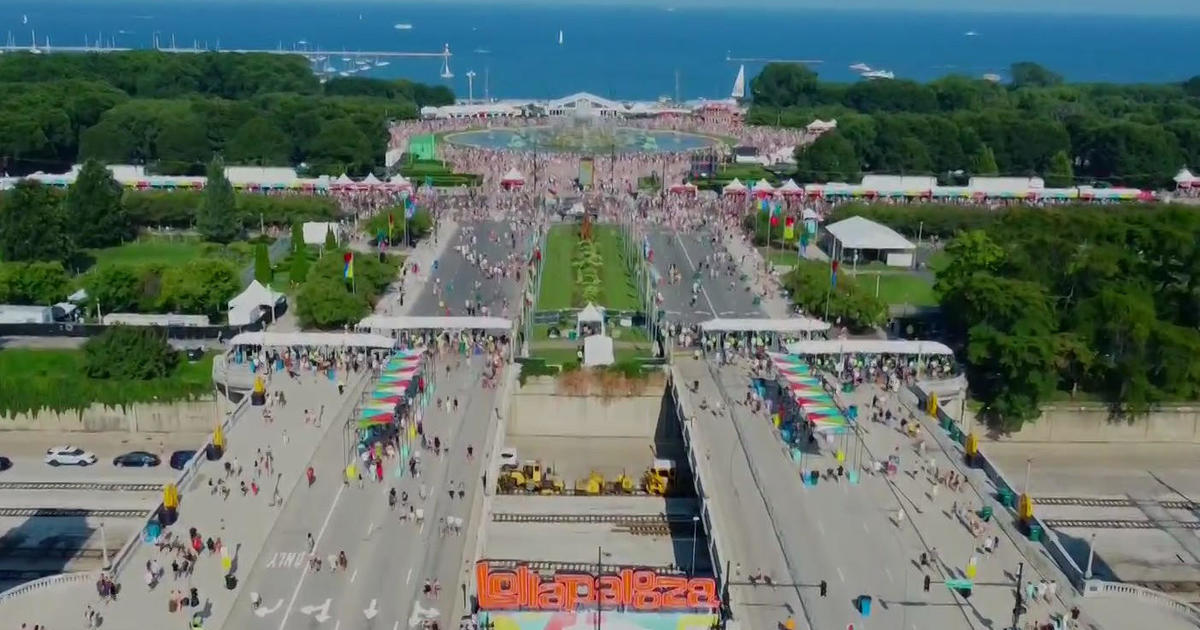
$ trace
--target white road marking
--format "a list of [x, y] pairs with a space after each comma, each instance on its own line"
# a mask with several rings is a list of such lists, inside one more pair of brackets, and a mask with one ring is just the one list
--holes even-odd
[[377, 599], [372, 599], [368, 608], [364, 609], [364, 613], [365, 617], [369, 620], [373, 619], [378, 613], [377, 604]]
[[322, 623], [330, 618], [328, 611], [332, 600], [328, 598], [319, 606], [312, 605], [308, 606], [304, 606], [299, 609], [302, 614], [312, 616], [318, 623]]
[[885, 567], [885, 573], [887, 576], [890, 582], [894, 582], [894, 579], [891, 573], [889, 568]]
[[340, 626], [340, 619], [335, 622], [335, 626], [334, 630], [339, 630]]
[[358, 573], [357, 568], [352, 574], [350, 580], [352, 584], [356, 579]]
[[869, 533], [869, 529], [867, 524], [866, 521], [863, 521], [862, 524], [864, 531], [865, 532]]
[[407, 573], [406, 580], [406, 584], [410, 583], [411, 581], [412, 572], [412, 568], [410, 567]]
[[398, 619], [394, 624], [393, 629], [394, 630], [399, 630], [400, 623]]
[[837, 567], [836, 569], [840, 579], [843, 583], [845, 582], [845, 578], [841, 568]]
[[284, 602], [281, 597], [273, 607], [266, 607], [260, 604], [258, 608], [254, 612], [258, 617], [262, 618], [273, 613], [277, 610], [282, 607]]
[[[318, 546], [329, 524], [337, 504], [346, 485], [340, 484], [322, 525], [314, 541]], [[307, 565], [298, 580], [280, 625], [280, 630], [284, 630], [292, 608], [298, 596], [308, 572]]]

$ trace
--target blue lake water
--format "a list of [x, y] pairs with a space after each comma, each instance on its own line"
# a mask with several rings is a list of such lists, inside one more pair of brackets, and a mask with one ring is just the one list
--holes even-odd
[[[26, 46], [34, 29], [40, 44], [78, 46], [101, 35], [121, 46], [149, 46], [155, 31], [166, 46], [173, 35], [178, 46], [203, 45], [226, 48], [287, 48], [302, 40], [330, 51], [380, 50], [437, 51], [450, 44], [454, 79], [441, 79], [439, 59], [405, 59], [368, 71], [368, 76], [403, 76], [430, 83], [448, 83], [461, 96], [468, 94], [467, 70], [475, 70], [474, 96], [552, 98], [581, 90], [616, 99], [647, 99], [678, 94], [686, 98], [728, 96], [740, 62], [733, 58], [819, 60], [812, 66], [827, 80], [857, 80], [849, 66], [859, 62], [894, 72], [899, 77], [926, 80], [950, 73], [978, 76], [989, 72], [1003, 75], [1012, 61], [1037, 61], [1075, 81], [1144, 82], [1178, 81], [1200, 73], [1194, 41], [1200, 36], [1200, 18], [807, 10], [772, 7], [691, 8], [660, 5], [640, 7], [462, 4], [445, 2], [360, 3], [332, 0], [282, 2], [171, 0], [7, 0], [0, 12], [0, 33]], [[763, 62], [745, 62], [748, 78], [758, 71]], [[411, 31], [393, 28], [399, 23], [412, 24]]]

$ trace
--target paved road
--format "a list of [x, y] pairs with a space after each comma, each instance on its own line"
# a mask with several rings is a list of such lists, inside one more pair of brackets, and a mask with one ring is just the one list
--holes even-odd
[[[668, 316], [673, 321], [692, 323], [715, 318], [756, 318], [767, 317], [761, 308], [753, 304], [753, 297], [747, 290], [747, 284], [740, 279], [741, 273], [728, 274], [722, 264], [718, 278], [712, 280], [705, 272], [700, 281], [702, 290], [695, 304], [691, 304], [693, 278], [702, 260], [714, 251], [711, 233], [682, 233], [658, 227], [647, 234], [654, 254], [653, 266], [663, 280], [660, 286]], [[668, 270], [672, 264], [682, 273], [682, 281], [676, 284], [667, 282]], [[735, 286], [730, 288], [731, 279]]]
[[[180, 519], [170, 530], [186, 538], [188, 527], [196, 527], [203, 537], [221, 537], [232, 552], [234, 573], [241, 577], [254, 561], [281, 510], [270, 504], [275, 484], [269, 475], [258, 479], [261, 489], [258, 495], [241, 496], [235, 478], [229, 499], [209, 493], [207, 481], [224, 476], [223, 464], [237, 459], [243, 469], [243, 479], [252, 479], [254, 454], [259, 447], [273, 450], [276, 469], [282, 475], [278, 485], [281, 496], [287, 496], [303, 476], [303, 468], [326, 433], [337, 434], [333, 426], [350, 413], [350, 397], [358, 395], [362, 376], [350, 375], [345, 395], [339, 395], [334, 384], [325, 378], [306, 374], [296, 381], [277, 377], [267, 384], [269, 393], [281, 387], [289, 400], [288, 407], [275, 410], [275, 422], [264, 422], [261, 407], [243, 407], [227, 437], [228, 451], [221, 461], [202, 463], [191, 484], [181, 490]], [[173, 580], [170, 574], [170, 557], [145, 544], [137, 546], [117, 578], [122, 587], [118, 602], [98, 605], [95, 584], [90, 580], [49, 586], [0, 602], [0, 618], [63, 628], [82, 626], [84, 608], [90, 604], [102, 611], [105, 628], [184, 627], [185, 616], [166, 612], [169, 590], [195, 585], [199, 592], [207, 627], [220, 627], [238, 593], [224, 589], [221, 560], [206, 553], [200, 559], [190, 580]], [[143, 582], [145, 563], [155, 557], [168, 569], [162, 583], [151, 591]], [[320, 429], [302, 422], [304, 408], [317, 409], [323, 406], [325, 422]]]
[[[514, 284], [510, 281], [490, 281], [485, 278], [477, 265], [471, 263], [455, 248], [462, 243], [466, 233], [473, 229], [477, 242], [471, 247], [490, 261], [501, 261], [512, 252], [511, 241], [505, 237], [510, 225], [499, 221], [482, 221], [461, 224], [454, 232], [438, 261], [438, 269], [431, 273], [433, 279], [438, 279], [445, 292], [445, 304], [451, 309], [451, 315], [460, 316], [465, 314], [465, 299], [475, 301], [475, 282], [481, 282], [480, 295], [484, 304], [489, 305], [493, 315], [500, 316], [504, 296], [511, 295]], [[440, 298], [434, 292], [436, 284], [431, 281], [426, 283], [415, 303], [407, 314], [415, 316], [439, 316], [445, 314], [445, 309], [439, 307]], [[499, 237], [499, 242], [493, 242], [489, 237], [492, 233]], [[517, 246], [522, 248], [525, 244], [518, 239]]]
[[[247, 579], [225, 627], [231, 630], [262, 628], [301, 629], [320, 626], [348, 630], [375, 628], [409, 628], [409, 619], [420, 609], [439, 616], [445, 629], [462, 597], [458, 585], [462, 572], [472, 506], [480, 487], [489, 429], [495, 425], [496, 390], [479, 390], [480, 362], [478, 358], [447, 375], [439, 372], [437, 397], [458, 396], [460, 409], [449, 413], [430, 405], [423, 422], [427, 433], [450, 445], [449, 454], [437, 459], [429, 450], [422, 454], [423, 469], [418, 480], [390, 465], [383, 483], [368, 480], [363, 488], [328, 478], [312, 487], [297, 487]], [[341, 436], [331, 430], [315, 454], [313, 466], [320, 470], [338, 469], [344, 464]], [[412, 502], [426, 511], [423, 525], [399, 518], [406, 510], [391, 511], [386, 503], [389, 488], [407, 491]], [[319, 571], [310, 571], [305, 561], [308, 533], [315, 537], [317, 555], [326, 559]], [[467, 525], [463, 534], [441, 534], [438, 521], [447, 516], [462, 518]], [[437, 601], [422, 598], [424, 580], [437, 578], [443, 587]], [[332, 571], [327, 557], [344, 550], [348, 559], [348, 571]], [[251, 612], [249, 592], [260, 593], [264, 605], [256, 612]], [[463, 483], [465, 498], [449, 497], [448, 488], [456, 488]], [[425, 502], [419, 501], [419, 486], [423, 482], [431, 491]], [[475, 457], [467, 461], [466, 445], [474, 446]]]
[[[970, 501], [968, 494], [956, 495], [945, 489], [935, 501], [924, 494], [930, 487], [922, 474], [902, 474], [892, 481], [864, 475], [859, 484], [824, 482], [807, 489], [799, 482], [799, 467], [789, 456], [765, 414], [752, 414], [748, 408], [726, 401], [721, 415], [697, 411], [697, 427], [712, 451], [708, 455], [720, 483], [732, 483], [736, 501], [725, 518], [741, 524], [745, 531], [731, 534], [742, 537], [742, 575], [757, 571], [748, 562], [758, 564], [778, 582], [803, 585], [788, 596], [802, 599], [804, 614], [793, 604], [799, 627], [842, 628], [849, 623], [868, 628], [999, 628], [1011, 620], [1013, 576], [1021, 559], [1013, 541], [1003, 538], [998, 552], [988, 555], [975, 550], [976, 542], [949, 514], [953, 500]], [[715, 381], [703, 363], [686, 359], [677, 363], [685, 381], [700, 380], [701, 392], [690, 397], [706, 399], [710, 409], [722, 400], [722, 391], [739, 401], [749, 383], [746, 374], [737, 368], [721, 368]], [[916, 559], [935, 546], [943, 563], [930, 572], [934, 581], [960, 577], [970, 555], [978, 556], [978, 584], [973, 597], [965, 601], [936, 582], [929, 593], [921, 591], [924, 573]], [[755, 621], [751, 627], [772, 627], [790, 615], [782, 600], [773, 607], [756, 599], [764, 587], [742, 587], [733, 591], [733, 601], [753, 604], [751, 614], [769, 616]], [[874, 424], [864, 443], [881, 458], [903, 443], [901, 435]], [[860, 595], [870, 595], [875, 599], [871, 616], [864, 619], [852, 604]], [[915, 454], [901, 446], [905, 470], [913, 470]], [[824, 579], [829, 585], [828, 597], [821, 598], [813, 586]], [[896, 526], [894, 516], [902, 505], [906, 513], [903, 525]], [[950, 464], [942, 456], [930, 454], [943, 470]], [[807, 467], [836, 465], [828, 458], [819, 463], [805, 462]], [[1035, 614], [1044, 615], [1047, 608], [1034, 606]], [[749, 480], [738, 468], [749, 465]], [[1034, 576], [1027, 563], [1025, 579]], [[742, 580], [735, 566], [734, 581]], [[782, 599], [781, 588], [771, 594]]]

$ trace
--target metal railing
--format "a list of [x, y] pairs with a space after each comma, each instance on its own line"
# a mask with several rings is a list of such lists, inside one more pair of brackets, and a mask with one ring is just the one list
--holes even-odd
[[1184, 616], [1193, 624], [1200, 626], [1200, 608], [1191, 604], [1184, 602], [1162, 592], [1136, 585], [1098, 580], [1086, 580], [1082, 593], [1084, 597], [1120, 596], [1133, 598], [1169, 608], [1175, 612]]

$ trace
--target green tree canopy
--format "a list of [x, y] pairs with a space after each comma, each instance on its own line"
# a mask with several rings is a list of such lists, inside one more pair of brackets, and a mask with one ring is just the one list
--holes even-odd
[[272, 269], [269, 257], [268, 247], [265, 243], [260, 242], [255, 246], [254, 255], [254, 276], [257, 281], [264, 285], [269, 285], [272, 279]]
[[70, 292], [70, 277], [59, 261], [49, 262], [15, 263], [0, 263], [0, 304], [15, 304], [48, 306], [64, 301]]
[[69, 265], [77, 253], [70, 226], [60, 195], [55, 191], [34, 180], [22, 180], [10, 191], [5, 194], [0, 209], [0, 259], [8, 261], [57, 261]]
[[165, 377], [172, 373], [179, 362], [179, 353], [169, 345], [165, 331], [154, 327], [117, 325], [110, 327], [100, 334], [89, 339], [84, 345], [84, 370], [89, 377], [100, 379], [145, 380]]
[[749, 91], [754, 103], [769, 106], [785, 106], [806, 103], [817, 87], [817, 74], [804, 65], [797, 63], [767, 63], [758, 75], [751, 80]]
[[861, 166], [853, 144], [844, 137], [835, 131], [821, 136], [809, 146], [796, 148], [795, 157], [797, 174], [804, 178], [804, 181], [820, 182], [835, 181], [856, 181], [861, 178]]
[[207, 168], [207, 179], [196, 218], [196, 228], [208, 240], [220, 243], [229, 243], [242, 234], [242, 217], [237, 213], [232, 186], [224, 174], [224, 163], [218, 158], [214, 158]]
[[95, 248], [114, 246], [133, 236], [133, 230], [122, 200], [123, 192], [121, 186], [103, 164], [95, 160], [88, 160], [83, 164], [75, 181], [68, 191], [66, 198], [66, 210], [71, 222], [72, 232], [76, 244], [82, 247]]
[[1069, 187], [1074, 185], [1074, 172], [1070, 159], [1065, 151], [1059, 151], [1052, 157], [1050, 165], [1046, 173], [1046, 185], [1050, 187]]

